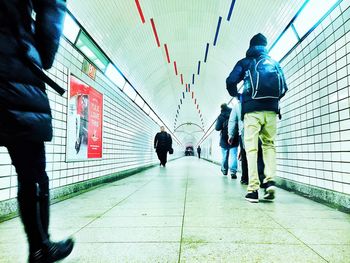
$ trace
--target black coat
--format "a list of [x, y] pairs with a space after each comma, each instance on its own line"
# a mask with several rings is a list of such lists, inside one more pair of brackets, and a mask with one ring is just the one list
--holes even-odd
[[154, 141], [154, 148], [158, 151], [168, 151], [172, 146], [172, 140], [171, 135], [164, 131], [165, 132], [160, 132], [156, 134]]
[[[1, 8], [0, 13], [0, 145], [15, 140], [47, 141], [52, 139], [51, 112], [48, 99], [45, 90], [45, 84], [40, 80], [24, 65], [21, 54], [20, 56], [18, 41], [20, 41], [28, 47], [28, 55], [34, 63], [43, 68], [48, 69], [52, 66], [55, 55], [58, 49], [66, 7], [65, 0], [13, 0], [9, 1], [5, 0], [12, 8], [16, 13], [20, 20], [16, 26], [22, 36], [18, 37], [11, 26], [17, 22]], [[31, 17], [33, 9], [36, 13], [36, 19], [34, 23]]]
[[[230, 74], [226, 81], [227, 90], [231, 96], [236, 97], [237, 95], [237, 84], [244, 79], [246, 71], [249, 69], [252, 59], [260, 57], [262, 55], [267, 55], [268, 52], [264, 46], [251, 46], [246, 53], [246, 57], [239, 61], [237, 63]], [[242, 93], [242, 117], [246, 113], [257, 111], [273, 111], [277, 113], [279, 112], [279, 99], [263, 99], [255, 100], [251, 98], [251, 94]], [[287, 91], [287, 85], [285, 84], [285, 91]], [[284, 75], [282, 80], [285, 82]]]
[[215, 130], [220, 131], [220, 146], [223, 148], [228, 149], [234, 147], [228, 144], [228, 122], [230, 114], [232, 109], [228, 107], [225, 109], [221, 110], [221, 114], [218, 116], [215, 127]]

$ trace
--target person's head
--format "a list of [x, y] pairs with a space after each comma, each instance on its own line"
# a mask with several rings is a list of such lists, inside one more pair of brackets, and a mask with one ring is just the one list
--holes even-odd
[[165, 127], [163, 126], [160, 127], [161, 132], [164, 132], [165, 131]]
[[263, 34], [259, 33], [255, 35], [254, 35], [250, 41], [250, 46], [265, 46], [266, 48], [267, 44], [267, 39]]
[[221, 111], [226, 111], [228, 109], [228, 105], [225, 103], [221, 104], [220, 108], [221, 106]]

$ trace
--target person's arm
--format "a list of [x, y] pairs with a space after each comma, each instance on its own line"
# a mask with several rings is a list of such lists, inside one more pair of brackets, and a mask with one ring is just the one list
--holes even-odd
[[221, 131], [223, 127], [222, 128], [223, 124], [223, 121], [221, 116], [220, 114], [216, 121], [215, 130], [220, 131]]
[[243, 80], [245, 72], [243, 66], [242, 61], [239, 61], [235, 66], [226, 80], [226, 87], [228, 92], [232, 97], [236, 97], [237, 95], [237, 84], [241, 81]]
[[58, 49], [61, 35], [63, 28], [64, 18], [66, 10], [66, 0], [33, 0], [33, 8], [36, 13], [35, 30], [35, 36], [36, 46], [39, 52], [42, 62], [43, 68], [48, 70], [52, 66], [56, 53]]
[[158, 142], [158, 133], [157, 133], [154, 139], [154, 149], [156, 149]]
[[233, 109], [232, 109], [229, 117], [228, 126], [228, 135], [229, 139], [234, 136], [235, 132], [236, 120], [236, 110], [234, 106]]
[[172, 138], [170, 134], [168, 134], [169, 138], [169, 148], [172, 148]]
[[282, 81], [281, 79], [283, 87], [282, 92], [281, 96], [280, 94], [280, 100], [283, 96], [284, 98], [284, 96], [288, 90], [288, 89], [285, 78], [283, 71], [279, 64], [278, 65], [278, 69], [281, 75], [282, 79]]

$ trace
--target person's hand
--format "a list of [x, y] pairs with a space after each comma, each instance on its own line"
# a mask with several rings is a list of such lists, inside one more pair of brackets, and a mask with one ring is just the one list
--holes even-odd
[[227, 142], [228, 142], [229, 145], [232, 145], [233, 141], [233, 139], [234, 138], [230, 137]]
[[241, 150], [239, 146], [238, 151], [237, 158], [240, 162], [242, 157], [241, 154]]

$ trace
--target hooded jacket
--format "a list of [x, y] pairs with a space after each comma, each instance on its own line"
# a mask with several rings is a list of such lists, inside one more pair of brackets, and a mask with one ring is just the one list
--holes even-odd
[[[66, 7], [66, 0], [0, 0], [4, 2], [0, 4], [0, 145], [11, 142], [11, 140], [50, 141], [52, 137], [51, 112], [48, 99], [45, 90], [45, 84], [32, 73], [24, 63], [20, 43], [23, 43], [27, 48], [27, 55], [35, 64], [44, 69], [48, 69], [52, 66], [55, 55], [58, 49]], [[32, 18], [33, 10], [35, 13], [35, 22]], [[11, 16], [7, 13], [13, 11]]]
[[[265, 46], [259, 45], [257, 46], [250, 46], [246, 53], [246, 57], [241, 60], [237, 62], [229, 76], [226, 80], [226, 86], [228, 91], [231, 96], [236, 97], [237, 95], [237, 84], [244, 79], [246, 71], [248, 70], [253, 60], [258, 58], [263, 55], [268, 57], [268, 52]], [[251, 94], [247, 94], [243, 92], [242, 97], [242, 120], [245, 113], [257, 111], [273, 111], [277, 113], [279, 112], [279, 99], [263, 99], [255, 100], [251, 98]], [[285, 91], [287, 91], [287, 87], [285, 84]], [[284, 75], [283, 80], [285, 83]]]
[[228, 123], [230, 115], [232, 109], [229, 107], [227, 107], [222, 109], [220, 114], [217, 119], [215, 127], [215, 130], [220, 131], [220, 147], [227, 149], [234, 147], [228, 144]]

